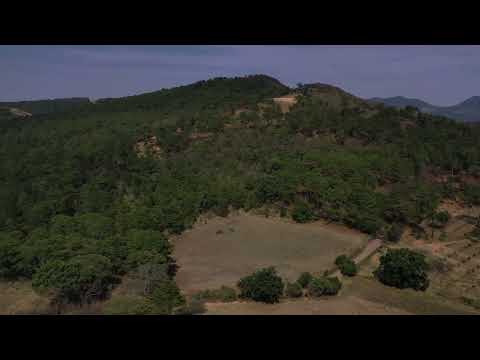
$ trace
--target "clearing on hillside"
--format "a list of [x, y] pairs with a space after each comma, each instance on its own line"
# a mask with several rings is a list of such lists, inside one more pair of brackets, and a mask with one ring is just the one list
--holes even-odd
[[279, 218], [268, 218], [242, 212], [225, 218], [216, 217], [207, 221], [199, 221], [195, 226], [174, 241], [174, 255], [180, 267], [177, 276], [177, 283], [186, 294], [200, 290], [217, 288], [223, 285], [234, 286], [240, 278], [262, 267], [275, 266], [281, 276], [293, 282], [305, 270], [319, 275], [332, 267], [336, 256], [343, 254], [352, 254], [365, 245], [368, 239], [366, 235], [342, 226], [318, 221], [310, 224], [298, 224]]
[[295, 105], [297, 102], [295, 95], [290, 95], [281, 97], [275, 98], [273, 98], [273, 101], [279, 106], [282, 113], [287, 113], [293, 105]]

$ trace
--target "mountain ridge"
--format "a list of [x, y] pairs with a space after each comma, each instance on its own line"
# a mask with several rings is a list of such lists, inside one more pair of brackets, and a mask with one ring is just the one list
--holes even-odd
[[396, 96], [387, 98], [373, 97], [375, 98], [366, 99], [366, 101], [376, 103], [383, 103], [384, 105], [399, 108], [404, 108], [408, 106], [412, 106], [418, 108], [420, 111], [439, 116], [443, 116], [466, 122], [476, 122], [480, 121], [480, 96], [473, 96], [457, 104], [449, 106], [437, 106], [416, 98], [410, 98], [402, 96]]

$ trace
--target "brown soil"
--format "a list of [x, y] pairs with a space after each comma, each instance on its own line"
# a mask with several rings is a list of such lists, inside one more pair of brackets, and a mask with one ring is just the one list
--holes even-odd
[[161, 158], [163, 151], [159, 145], [158, 140], [156, 136], [151, 136], [147, 138], [139, 141], [135, 144], [134, 149], [138, 157], [142, 158], [148, 156], [146, 155], [151, 155], [157, 159]]
[[297, 98], [293, 95], [290, 95], [282, 97], [274, 98], [273, 97], [273, 101], [277, 104], [278, 104], [282, 113], [286, 113], [289, 112], [290, 108], [297, 103]]

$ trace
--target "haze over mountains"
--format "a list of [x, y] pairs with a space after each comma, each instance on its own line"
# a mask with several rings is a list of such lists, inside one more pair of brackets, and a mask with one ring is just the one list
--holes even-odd
[[404, 108], [407, 106], [412, 106], [417, 108], [422, 112], [429, 113], [434, 115], [443, 116], [457, 120], [468, 122], [473, 122], [480, 121], [480, 96], [474, 96], [458, 104], [451, 106], [436, 106], [415, 98], [409, 98], [401, 96], [396, 97], [382, 98], [375, 97], [367, 100], [371, 102], [382, 103], [388, 106], [399, 108]]

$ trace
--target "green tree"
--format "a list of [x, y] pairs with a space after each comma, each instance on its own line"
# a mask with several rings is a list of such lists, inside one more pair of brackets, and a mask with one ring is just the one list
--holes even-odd
[[156, 306], [157, 311], [161, 314], [169, 315], [174, 313], [175, 310], [185, 305], [186, 301], [184, 296], [181, 294], [180, 290], [174, 281], [169, 279], [160, 282], [153, 290], [149, 297], [153, 302]]
[[295, 205], [295, 206], [292, 212], [292, 218], [297, 222], [301, 223], [305, 223], [311, 221], [316, 220], [317, 218], [313, 209], [310, 205], [304, 202], [300, 202]]
[[387, 232], [386, 237], [387, 241], [394, 242], [398, 242], [401, 238], [403, 234], [404, 230], [404, 225], [397, 223], [393, 223], [389, 228]]
[[240, 298], [245, 298], [260, 302], [270, 303], [274, 303], [278, 302], [282, 294], [283, 294], [284, 286], [283, 280], [277, 274], [275, 268], [271, 267], [258, 270], [251, 275], [245, 277], [240, 280], [237, 285], [241, 291]]
[[428, 265], [425, 256], [403, 247], [402, 249], [388, 249], [386, 254], [382, 255], [379, 266], [374, 273], [379, 280], [386, 285], [392, 286], [403, 289], [406, 288], [410, 288], [417, 290], [425, 291], [429, 285], [429, 281], [427, 273]]
[[308, 272], [305, 272], [301, 273], [297, 281], [298, 284], [303, 288], [307, 288], [307, 287], [313, 278], [312, 274]]
[[357, 266], [353, 260], [345, 255], [341, 255], [336, 258], [335, 263], [340, 270], [343, 275], [350, 276], [354, 276], [356, 275], [358, 271]]
[[315, 297], [336, 295], [342, 287], [342, 283], [340, 281], [337, 277], [331, 278], [325, 276], [317, 278], [313, 278], [308, 287], [308, 292], [309, 296]]
[[114, 276], [110, 260], [100, 255], [93, 254], [91, 255], [81, 255], [73, 258], [67, 261], [55, 260], [49, 261], [42, 265], [33, 277], [32, 285], [35, 290], [52, 294], [57, 301], [62, 302], [71, 302], [88, 303], [95, 299], [102, 298], [108, 293], [114, 280]]

